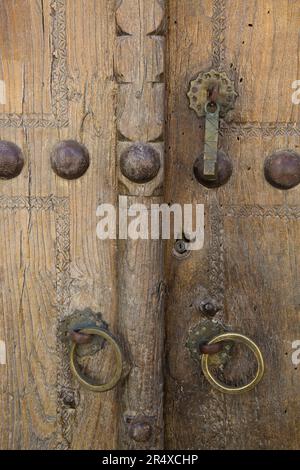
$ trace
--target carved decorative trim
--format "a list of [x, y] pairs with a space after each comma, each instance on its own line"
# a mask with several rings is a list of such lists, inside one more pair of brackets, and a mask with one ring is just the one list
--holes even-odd
[[[56, 305], [58, 314], [57, 325], [57, 332], [60, 332], [60, 324], [69, 313], [70, 297], [70, 219], [69, 202], [68, 198], [61, 198], [52, 195], [48, 197], [41, 197], [37, 196], [31, 197], [18, 196], [10, 197], [4, 195], [0, 197], [0, 209], [14, 211], [21, 210], [54, 211], [55, 215], [56, 239], [56, 258], [55, 262], [56, 270]], [[72, 376], [69, 366], [67, 345], [61, 342], [57, 333], [57, 366], [58, 370], [57, 383], [57, 418], [59, 427], [58, 446], [59, 449], [67, 449], [71, 441], [71, 433], [75, 410], [73, 404], [77, 402], [76, 391], [72, 387]]]
[[65, 5], [65, 0], [49, 0], [52, 14], [52, 30], [51, 37], [52, 41], [51, 88], [51, 96], [53, 115], [47, 114], [32, 114], [28, 115], [18, 114], [0, 114], [0, 128], [8, 128], [12, 127], [23, 128], [46, 128], [67, 127], [69, 123], [68, 120], [68, 109], [67, 70], [67, 55], [66, 32]]
[[223, 215], [220, 207], [216, 202], [209, 207], [210, 226], [211, 234], [210, 238], [211, 242], [209, 250], [209, 257], [208, 261], [209, 271], [209, 280], [210, 294], [223, 308], [224, 298], [225, 273], [224, 264], [224, 248], [223, 244], [224, 226]]
[[282, 219], [287, 218], [285, 219], [294, 220], [300, 219], [300, 206], [285, 206], [283, 205], [279, 206], [275, 206], [265, 207], [257, 205], [246, 205], [244, 206], [229, 206], [224, 208], [224, 216], [229, 217], [241, 218], [256, 217], [265, 218], [270, 217]]
[[118, 164], [118, 175], [120, 192], [125, 194], [147, 196], [162, 194], [162, 186], [164, 174], [164, 93], [165, 87], [164, 80], [165, 28], [165, 0], [149, 0], [145, 2], [137, 2], [133, 0], [120, 0], [117, 4], [116, 16], [117, 32], [115, 70], [115, 76], [119, 86], [119, 96], [117, 116], [118, 148], [117, 146], [118, 163], [123, 150], [131, 145], [139, 143], [153, 146], [161, 158], [160, 171], [151, 181], [143, 184], [135, 184], [122, 174]]
[[228, 124], [223, 122], [220, 129], [220, 133], [223, 135], [237, 137], [268, 137], [291, 136], [300, 136], [300, 126], [295, 124], [287, 123], [261, 123], [263, 124], [255, 123], [232, 123]]
[[212, 26], [213, 38], [212, 63], [212, 67], [218, 70], [224, 70], [225, 64], [225, 40], [226, 18], [226, 0], [214, 0], [213, 5]]

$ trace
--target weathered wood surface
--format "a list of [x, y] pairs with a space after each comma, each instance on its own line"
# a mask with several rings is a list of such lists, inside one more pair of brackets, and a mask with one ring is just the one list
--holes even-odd
[[[2, 412], [0, 448], [70, 448], [161, 447], [163, 434], [162, 413], [162, 359], [163, 343], [162, 300], [162, 250], [160, 242], [124, 242], [119, 245], [119, 276], [117, 276], [117, 244], [113, 241], [99, 242], [96, 237], [96, 207], [101, 202], [117, 204], [117, 193], [150, 197], [135, 201], [149, 204], [162, 194], [164, 141], [163, 134], [164, 83], [164, 1], [136, 1], [51, 0], [43, 1], [16, 0], [12, 2], [0, 1], [1, 20], [0, 42], [1, 48], [0, 83], [5, 83], [5, 97], [0, 98], [0, 138], [15, 142], [24, 150], [26, 165], [19, 179], [1, 182], [0, 209], [2, 213], [2, 304], [0, 338], [6, 349], [6, 365], [1, 354], [1, 384], [0, 405]], [[68, 347], [61, 343], [59, 336], [61, 320], [86, 307], [101, 312], [111, 331], [118, 332], [130, 354], [132, 369], [118, 396], [122, 396], [120, 414], [115, 391], [97, 395], [80, 388], [71, 377], [68, 362]], [[121, 176], [116, 160], [125, 147], [138, 141], [152, 145], [160, 159], [160, 173], [150, 182], [140, 186]], [[91, 167], [81, 179], [69, 182], [56, 177], [50, 167], [49, 155], [54, 144], [62, 139], [74, 139], [85, 144], [91, 155]], [[109, 352], [103, 351], [86, 363], [87, 373], [106, 377], [112, 367]], [[139, 418], [152, 428], [147, 442], [137, 442], [131, 438], [133, 421]], [[117, 421], [121, 421], [118, 444]]]
[[[119, 447], [129, 449], [159, 449], [163, 447], [163, 372], [162, 367], [164, 330], [163, 307], [162, 244], [159, 240], [119, 240], [119, 268], [118, 279], [119, 313], [119, 329], [130, 352], [131, 370], [120, 391], [121, 407], [119, 421]], [[116, 48], [116, 64], [115, 71], [119, 86], [117, 113], [117, 127], [118, 139], [117, 158], [119, 163], [122, 152], [133, 144], [140, 143], [155, 150], [160, 158], [160, 169], [156, 177], [144, 184], [136, 184], [124, 176], [118, 167], [119, 194], [128, 196], [128, 205], [143, 203], [149, 211], [151, 203], [161, 203], [164, 162], [164, 30], [165, 14], [164, 1], [150, 0], [137, 1], [133, 0], [120, 0], [116, 14], [118, 36]]]
[[[0, 340], [6, 343], [6, 365], [0, 364], [0, 408], [1, 412], [0, 445], [1, 449], [110, 448], [116, 447], [116, 431], [117, 409], [115, 391], [97, 395], [79, 388], [70, 375], [67, 362], [67, 350], [62, 347], [57, 337], [58, 321], [78, 309], [89, 307], [102, 313], [112, 332], [116, 329], [117, 296], [116, 291], [116, 247], [114, 242], [100, 242], [96, 237], [96, 209], [99, 202], [115, 202], [115, 126], [114, 121], [116, 88], [113, 65], [113, 47], [115, 36], [115, 3], [102, 0], [49, 0], [45, 1], [17, 0], [7, 2], [3, 0], [0, 4], [0, 77], [6, 84], [6, 104], [0, 104], [0, 138], [17, 143], [24, 151], [26, 164], [20, 176], [10, 181], [0, 181], [1, 249], [1, 291]], [[91, 167], [81, 179], [68, 182], [56, 176], [51, 169], [49, 155], [55, 142], [69, 138], [83, 142], [91, 154]], [[98, 354], [93, 363], [93, 371], [103, 370], [104, 377], [111, 365]]]
[[[300, 14], [299, 3], [289, 0], [202, 0], [169, 0], [166, 13], [164, 0], [43, 0], [0, 0], [0, 83], [6, 94], [0, 96], [0, 138], [19, 144], [27, 161], [19, 178], [0, 182], [1, 253], [0, 364], [0, 449], [68, 449], [163, 448], [163, 294], [162, 249], [159, 241], [99, 241], [96, 237], [96, 208], [99, 202], [117, 203], [117, 195], [128, 195], [128, 203], [176, 202], [206, 204], [205, 248], [181, 262], [171, 256], [173, 243], [166, 243], [165, 271], [168, 284], [165, 419], [165, 447], [170, 448], [299, 448], [299, 375], [291, 361], [292, 341], [299, 338], [299, 187], [284, 193], [269, 186], [263, 176], [263, 159], [277, 148], [299, 148], [299, 107], [291, 104], [292, 85], [299, 67], [298, 27]], [[193, 304], [205, 288], [223, 305], [218, 318], [228, 326], [253, 338], [262, 349], [266, 363], [266, 377], [256, 390], [240, 397], [226, 397], [212, 390], [190, 358], [185, 345], [189, 330], [202, 319]], [[69, 374], [68, 349], [57, 336], [61, 321], [75, 310], [88, 307], [101, 312], [111, 331], [118, 334], [129, 356], [132, 370], [118, 389], [98, 396], [79, 387]], [[240, 94], [231, 121], [223, 122], [221, 144], [233, 159], [234, 173], [228, 184], [219, 190], [205, 190], [194, 179], [191, 167], [203, 144], [202, 124], [189, 108], [186, 95], [189, 81], [200, 71], [213, 67], [227, 72]], [[58, 177], [51, 170], [49, 156], [54, 143], [69, 137], [85, 144], [91, 155], [91, 167], [81, 179], [69, 182]], [[159, 174], [147, 184], [135, 184], [120, 173], [119, 161], [122, 151], [138, 141], [151, 146], [158, 152], [161, 164]], [[104, 349], [85, 364], [89, 373], [106, 377], [111, 371], [110, 353]], [[249, 364], [243, 359], [229, 376], [246, 378]], [[166, 190], [163, 198], [164, 142], [168, 140]], [[167, 67], [164, 67], [166, 16], [169, 20]], [[168, 115], [164, 116], [164, 85], [168, 85]], [[163, 130], [164, 118], [167, 122], [166, 137]]]
[[[277, 0], [257, 2], [251, 0], [189, 1], [170, 0], [168, 13], [170, 18], [168, 41], [168, 85], [166, 201], [204, 203], [206, 214], [205, 248], [180, 262], [172, 257], [172, 245], [167, 246], [165, 267], [168, 285], [167, 314], [165, 425], [166, 447], [172, 449], [254, 449], [299, 448], [300, 438], [299, 417], [299, 372], [292, 363], [292, 341], [299, 338], [299, 233], [300, 225], [299, 186], [286, 192], [271, 187], [263, 177], [263, 164], [266, 156], [280, 148], [299, 149], [299, 108], [291, 103], [292, 82], [298, 78], [299, 58], [298, 33], [300, 6], [297, 2]], [[230, 328], [252, 337], [262, 349], [266, 365], [265, 377], [255, 391], [239, 396], [224, 396], [211, 388], [192, 361], [185, 345], [189, 329], [203, 319], [192, 304], [205, 287], [223, 304], [223, 312], [216, 317]], [[231, 156], [234, 166], [233, 176], [227, 185], [217, 190], [208, 190], [200, 186], [193, 177], [192, 165], [203, 145], [203, 132], [198, 128], [202, 124], [188, 106], [186, 93], [190, 79], [200, 71], [212, 67], [226, 71], [234, 81], [239, 95], [232, 122], [223, 123], [222, 147]], [[235, 370], [236, 377], [246, 378], [248, 364], [244, 359]]]

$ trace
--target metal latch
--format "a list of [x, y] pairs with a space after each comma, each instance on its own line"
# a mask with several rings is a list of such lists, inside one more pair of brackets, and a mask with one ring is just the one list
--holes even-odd
[[233, 109], [237, 95], [234, 89], [234, 85], [224, 72], [220, 72], [213, 70], [206, 72], [200, 72], [196, 79], [191, 81], [188, 93], [190, 104], [190, 108], [194, 110], [198, 117], [205, 117], [205, 135], [203, 159], [203, 179], [210, 181], [216, 181], [218, 177], [217, 165], [218, 155], [219, 122], [229, 111]]

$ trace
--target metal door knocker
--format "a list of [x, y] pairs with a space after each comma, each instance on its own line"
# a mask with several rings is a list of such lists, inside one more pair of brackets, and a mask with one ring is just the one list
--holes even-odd
[[244, 344], [254, 353], [257, 363], [257, 368], [255, 376], [250, 382], [242, 386], [232, 387], [226, 385], [219, 381], [211, 372], [209, 365], [209, 355], [217, 353], [217, 350], [202, 350], [201, 365], [204, 375], [213, 387], [221, 392], [229, 394], [238, 394], [252, 390], [261, 380], [264, 374], [264, 362], [262, 354], [258, 346], [250, 338], [238, 333], [226, 332], [216, 336], [208, 342], [206, 346], [209, 348], [225, 341], [232, 341]]
[[196, 79], [190, 82], [190, 88], [187, 94], [190, 102], [190, 108], [194, 110], [198, 117], [205, 117], [205, 123], [204, 151], [196, 160], [194, 164], [194, 174], [198, 182], [209, 188], [215, 188], [223, 185], [228, 181], [232, 173], [232, 164], [230, 158], [222, 151], [218, 149], [219, 131], [219, 122], [229, 111], [233, 109], [237, 94], [234, 89], [233, 82], [227, 77], [225, 73], [212, 70], [208, 72], [201, 72]]
[[[71, 333], [71, 338], [73, 342], [70, 351], [70, 367], [73, 374], [80, 384], [86, 388], [94, 392], [104, 392], [110, 390], [115, 387], [121, 378], [123, 369], [123, 357], [121, 349], [116, 339], [106, 330], [97, 326], [87, 326], [79, 328], [74, 327]], [[77, 359], [77, 346], [80, 344], [85, 344], [89, 342], [93, 336], [99, 337], [110, 344], [113, 348], [115, 355], [115, 368], [112, 378], [106, 383], [99, 383], [95, 380], [86, 376], [79, 365]]]

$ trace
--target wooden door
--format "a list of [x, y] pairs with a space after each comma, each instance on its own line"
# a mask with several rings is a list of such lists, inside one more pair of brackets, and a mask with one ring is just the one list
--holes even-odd
[[[299, 109], [292, 99], [299, 63], [299, 1], [287, 0], [0, 0], [0, 293], [0, 449], [195, 449], [298, 448], [300, 442], [298, 389], [300, 376], [292, 359], [293, 347], [299, 338], [299, 185], [283, 191], [265, 181], [264, 160], [278, 150], [299, 150]], [[179, 257], [172, 239], [163, 244], [159, 239], [133, 239], [117, 236], [100, 240], [97, 234], [100, 204], [110, 204], [121, 212], [126, 205], [142, 204], [148, 214], [152, 204], [205, 204], [205, 247]], [[209, 190], [197, 181], [192, 168], [204, 145], [204, 121], [190, 108], [187, 95], [191, 80], [210, 69], [227, 74], [238, 95], [230, 115], [220, 120], [219, 147], [231, 158], [233, 174], [224, 186]], [[191, 347], [203, 325], [215, 333], [217, 329], [243, 333], [260, 347], [265, 363], [265, 376], [255, 389], [243, 394], [225, 395], [211, 387], [201, 372], [199, 349], [194, 353]], [[101, 393], [89, 390], [75, 379], [69, 359], [74, 343], [86, 340], [77, 330], [93, 325], [113, 338], [122, 356], [122, 374], [114, 389]], [[105, 382], [115, 373], [115, 351], [111, 345], [94, 339], [88, 344], [76, 345], [78, 365], [90, 380]], [[220, 376], [226, 385], [246, 383], [254, 369], [253, 357], [230, 343]], [[208, 298], [217, 314], [202, 314]]]
[[[97, 238], [98, 210], [99, 204], [112, 204], [116, 209], [119, 195], [127, 196], [129, 203], [159, 202], [162, 194], [163, 165], [164, 55], [164, 2], [124, 0], [0, 0], [0, 140], [1, 294], [0, 335], [0, 448], [5, 449], [107, 449], [163, 446], [162, 403], [162, 301], [163, 297], [162, 244], [159, 239], [151, 242]], [[70, 359], [72, 330], [92, 324], [113, 336], [122, 354], [122, 379], [117, 387], [104, 393], [96, 393], [84, 387], [73, 377]], [[77, 361], [86, 377], [106, 383], [115, 371], [115, 352], [108, 342], [98, 342], [77, 347]], [[131, 159], [146, 158], [155, 164], [149, 174], [144, 174], [143, 164], [139, 174], [123, 176], [118, 163], [122, 155], [129, 160], [127, 171], [135, 171]]]
[[[167, 247], [165, 271], [168, 286], [167, 319], [165, 422], [165, 444], [167, 448], [186, 449], [297, 449], [300, 443], [299, 412], [299, 371], [292, 355], [299, 336], [299, 281], [300, 185], [284, 190], [276, 188], [265, 181], [264, 164], [267, 157], [283, 149], [299, 153], [299, 106], [292, 100], [293, 84], [299, 77], [299, 34], [300, 2], [291, 0], [185, 0], [170, 0], [167, 66], [168, 72], [167, 156], [166, 197], [167, 201], [205, 203], [205, 241], [203, 249], [182, 260], [173, 257], [171, 246]], [[185, 342], [205, 324], [220, 323], [222, 328], [241, 333], [252, 338], [261, 349], [265, 362], [265, 377], [253, 391], [239, 395], [226, 395], [212, 388], [201, 372], [199, 362], [193, 361]], [[225, 72], [233, 82], [238, 95], [232, 114], [220, 122], [219, 146], [232, 160], [233, 174], [226, 184], [216, 189], [209, 189], [198, 183], [193, 173], [193, 163], [203, 150], [203, 120], [190, 108], [186, 94], [191, 82], [199, 73], [212, 70]], [[222, 377], [225, 382], [235, 384], [248, 381], [252, 362], [237, 348], [226, 364]], [[200, 311], [201, 302], [208, 298], [215, 301], [220, 310], [210, 319]]]

